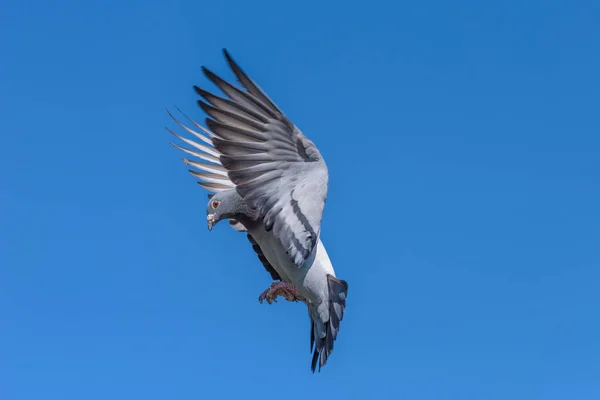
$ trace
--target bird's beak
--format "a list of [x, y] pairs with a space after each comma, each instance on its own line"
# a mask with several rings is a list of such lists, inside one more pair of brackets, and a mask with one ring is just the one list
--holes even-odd
[[209, 231], [211, 231], [215, 223], [214, 216], [214, 214], [209, 214], [207, 215], [208, 227]]

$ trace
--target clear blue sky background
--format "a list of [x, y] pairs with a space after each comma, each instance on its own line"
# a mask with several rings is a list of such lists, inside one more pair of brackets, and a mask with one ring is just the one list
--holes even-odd
[[[348, 2], [61, 1], [4, 1], [1, 9], [0, 282], [0, 399], [13, 400], [282, 398], [515, 399], [600, 399], [600, 30], [600, 4], [596, 1], [427, 1], [406, 3]], [[192, 84], [213, 88], [199, 71], [202, 64], [231, 79], [220, 48], [227, 47], [246, 70], [320, 148], [330, 168], [330, 190], [321, 234], [339, 275], [350, 283], [347, 311], [332, 358], [320, 374], [310, 374], [309, 320], [303, 304], [259, 305], [257, 295], [271, 283], [244, 236], [223, 225], [209, 233], [205, 221], [206, 193], [187, 172], [164, 127], [176, 127], [164, 110], [175, 105], [202, 121]]]

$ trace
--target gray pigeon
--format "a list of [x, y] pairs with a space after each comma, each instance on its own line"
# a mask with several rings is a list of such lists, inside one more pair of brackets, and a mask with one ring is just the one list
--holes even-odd
[[[228, 219], [234, 229], [248, 233], [248, 237], [259, 257], [273, 278], [282, 280], [276, 290], [287, 298], [290, 293], [306, 303], [311, 321], [312, 372], [324, 366], [332, 351], [344, 313], [348, 287], [347, 282], [337, 278], [320, 236], [320, 226], [328, 189], [328, 169], [316, 146], [291, 122], [271, 99], [248, 77], [224, 49], [225, 59], [245, 91], [225, 81], [204, 67], [203, 72], [227, 97], [219, 97], [194, 85], [195, 90], [205, 100], [197, 103], [209, 117], [205, 119], [208, 129], [187, 118], [203, 134], [175, 120], [184, 129], [200, 141], [191, 140], [170, 132], [194, 149], [188, 149], [172, 143], [175, 147], [203, 161], [193, 161], [183, 158], [186, 164], [197, 169], [189, 171], [201, 180], [200, 185], [214, 194], [207, 207], [207, 217], [209, 229], [221, 219]], [[223, 206], [225, 212], [216, 212]]]

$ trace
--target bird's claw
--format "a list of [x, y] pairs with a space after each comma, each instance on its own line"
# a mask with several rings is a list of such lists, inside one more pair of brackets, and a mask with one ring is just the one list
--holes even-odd
[[302, 296], [298, 294], [295, 288], [285, 282], [273, 282], [269, 288], [262, 293], [259, 297], [259, 302], [262, 304], [265, 300], [268, 304], [272, 304], [273, 302], [277, 302], [277, 297], [280, 296], [284, 298], [289, 301], [295, 302], [305, 300]]

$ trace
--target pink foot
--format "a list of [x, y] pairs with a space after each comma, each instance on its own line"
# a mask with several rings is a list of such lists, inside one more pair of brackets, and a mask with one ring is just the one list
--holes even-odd
[[259, 297], [259, 301], [262, 305], [262, 303], [265, 299], [269, 305], [275, 302], [278, 296], [284, 297], [286, 300], [294, 302], [299, 301], [303, 301], [305, 300], [302, 296], [298, 294], [295, 288], [291, 285], [285, 282], [273, 282], [269, 288], [262, 293]]

